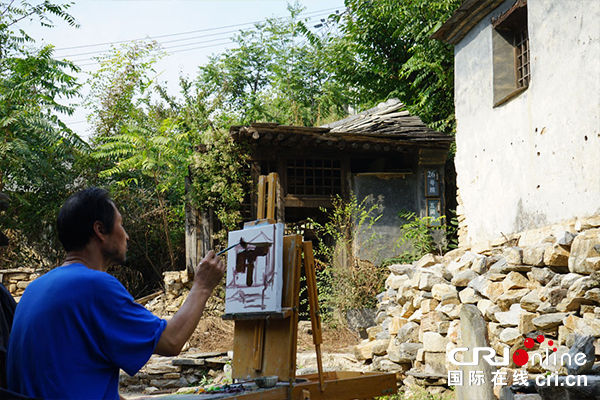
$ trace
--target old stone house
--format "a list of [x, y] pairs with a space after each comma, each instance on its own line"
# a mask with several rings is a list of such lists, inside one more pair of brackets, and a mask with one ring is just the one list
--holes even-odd
[[[381, 217], [373, 227], [378, 241], [371, 246], [361, 246], [362, 249], [378, 249], [370, 254], [360, 254], [361, 258], [377, 261], [393, 254], [401, 223], [397, 213], [402, 210], [411, 211], [422, 217], [429, 215], [436, 217], [445, 214], [445, 196], [444, 167], [453, 138], [429, 128], [416, 116], [411, 116], [398, 99], [391, 99], [371, 109], [322, 127], [283, 126], [275, 123], [255, 123], [249, 126], [232, 126], [229, 133], [237, 142], [249, 144], [253, 187], [257, 186], [258, 176], [276, 172], [280, 176], [277, 203], [277, 220], [285, 222], [287, 227], [297, 227], [309, 239], [311, 234], [305, 223], [309, 217], [321, 223], [327, 222], [327, 213], [321, 213], [320, 208], [332, 209], [332, 196], [338, 195], [347, 201], [354, 194], [359, 202], [370, 196], [380, 206]], [[189, 243], [192, 247], [199, 243], [208, 249], [213, 220], [201, 217], [199, 225], [188, 230]], [[250, 196], [245, 220], [256, 219], [255, 196]]]
[[548, 227], [547, 232], [561, 230], [578, 219], [600, 214], [600, 2], [595, 0], [567, 1], [527, 0], [469, 0], [464, 3], [433, 37], [455, 46], [455, 100], [457, 124], [455, 161], [459, 194], [460, 243], [464, 245], [487, 244], [504, 235]]

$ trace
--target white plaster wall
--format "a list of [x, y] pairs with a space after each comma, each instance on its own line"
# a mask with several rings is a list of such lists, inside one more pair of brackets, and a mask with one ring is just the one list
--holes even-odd
[[514, 233], [600, 212], [600, 0], [528, 0], [528, 21], [531, 55], [531, 82], [527, 90], [503, 105], [493, 108], [492, 68], [492, 36], [491, 19], [510, 7], [515, 0], [509, 0], [481, 21], [455, 48], [455, 88], [457, 127], [457, 146], [456, 165], [458, 185], [463, 202], [468, 230], [467, 245], [495, 239], [502, 234]]

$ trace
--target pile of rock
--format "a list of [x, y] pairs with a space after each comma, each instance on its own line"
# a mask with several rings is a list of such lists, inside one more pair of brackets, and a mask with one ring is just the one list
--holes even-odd
[[231, 377], [230, 356], [226, 353], [198, 353], [196, 349], [190, 349], [183, 354], [176, 358], [153, 355], [149, 361], [133, 378], [122, 371], [120, 377], [120, 389], [126, 392], [143, 393], [147, 394], [170, 393], [179, 388], [208, 383], [218, 384]]
[[20, 268], [16, 269], [0, 270], [0, 282], [6, 287], [13, 297], [18, 302], [25, 289], [33, 280], [42, 275], [43, 271], [30, 268]]
[[[477, 248], [453, 250], [444, 256], [427, 255], [411, 265], [394, 265], [389, 267], [391, 273], [386, 282], [386, 291], [378, 295], [377, 325], [368, 329], [369, 337], [356, 347], [356, 356], [376, 370], [396, 372], [406, 386], [418, 384], [428, 386], [430, 392], [439, 393], [447, 388], [447, 371], [458, 367], [448, 364], [447, 352], [462, 345], [459, 312], [464, 304], [475, 304], [485, 318], [490, 343], [500, 357], [508, 347], [512, 356], [517, 349], [524, 349], [530, 354], [539, 353], [544, 361], [541, 365], [526, 365], [529, 374], [542, 374], [547, 371], [564, 373], [564, 368], [545, 359], [548, 340], [552, 340], [559, 359], [573, 344], [575, 333], [592, 336], [595, 356], [600, 355], [600, 268], [600, 217], [574, 224], [564, 230], [532, 243], [533, 232], [507, 237]], [[534, 349], [525, 349], [524, 338], [535, 338], [540, 335], [547, 339], [543, 346], [536, 342]], [[537, 236], [550, 230], [538, 230]], [[509, 368], [517, 367], [512, 360]]]

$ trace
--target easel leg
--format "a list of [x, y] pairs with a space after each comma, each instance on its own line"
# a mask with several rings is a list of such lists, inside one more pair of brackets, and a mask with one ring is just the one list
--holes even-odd
[[322, 393], [324, 390], [324, 382], [321, 350], [322, 336], [322, 331], [318, 301], [318, 295], [316, 283], [316, 275], [312, 242], [306, 240], [303, 244], [306, 280], [307, 284], [310, 312], [311, 323], [313, 334], [313, 341], [315, 345], [317, 361], [317, 365], [319, 378], [319, 388]]
[[255, 322], [254, 343], [253, 370], [257, 371], [261, 371], [263, 362], [264, 342], [264, 336], [265, 320], [258, 320]]

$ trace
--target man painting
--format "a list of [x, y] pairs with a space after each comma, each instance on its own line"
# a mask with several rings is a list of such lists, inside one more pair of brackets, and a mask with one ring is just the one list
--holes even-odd
[[9, 389], [24, 395], [46, 399], [119, 399], [118, 388], [119, 368], [133, 376], [147, 361], [153, 353], [168, 356], [177, 355], [196, 328], [209, 296], [224, 274], [225, 268], [220, 258], [211, 250], [196, 267], [193, 285], [187, 299], [176, 314], [168, 322], [157, 317], [137, 303], [118, 280], [106, 272], [110, 266], [124, 263], [126, 255], [128, 236], [122, 224], [122, 216], [106, 191], [99, 188], [90, 188], [70, 196], [61, 209], [57, 221], [59, 238], [67, 254], [64, 263], [31, 283], [24, 292], [17, 309], [9, 342], [7, 366]]

